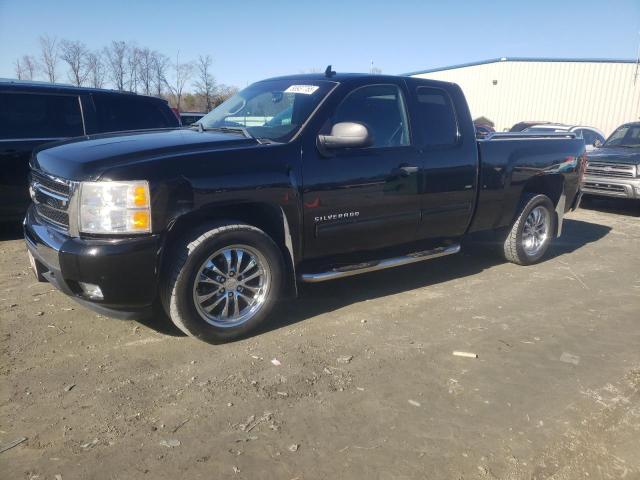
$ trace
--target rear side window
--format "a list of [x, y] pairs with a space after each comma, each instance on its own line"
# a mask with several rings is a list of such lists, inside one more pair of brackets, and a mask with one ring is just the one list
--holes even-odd
[[449, 95], [444, 91], [436, 88], [422, 87], [418, 87], [416, 92], [417, 94], [417, 112], [419, 123], [419, 127], [426, 146], [441, 146], [452, 145], [457, 142], [457, 136], [458, 128], [454, 109]]
[[0, 93], [0, 139], [62, 138], [84, 135], [82, 119], [78, 97], [73, 95], [60, 95], [17, 93]]
[[604, 138], [596, 132], [588, 129], [581, 129], [577, 131], [578, 135], [583, 137], [586, 145], [593, 145], [596, 140], [598, 140], [602, 143], [604, 143]]
[[[177, 120], [170, 110], [157, 102], [142, 98], [126, 95], [121, 96], [115, 95], [94, 95], [93, 99], [98, 120], [98, 132], [107, 132], [161, 128], [177, 126]], [[169, 116], [174, 116], [173, 122]]]

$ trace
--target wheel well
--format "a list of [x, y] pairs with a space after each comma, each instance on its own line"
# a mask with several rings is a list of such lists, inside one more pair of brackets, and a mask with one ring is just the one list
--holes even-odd
[[[542, 175], [531, 178], [526, 184], [523, 191], [524, 194], [544, 194], [550, 199], [554, 207], [558, 207], [559, 201], [564, 189], [564, 177], [561, 175], [554, 174], [552, 175]], [[557, 236], [561, 231], [562, 217], [563, 211], [559, 213], [556, 208], [555, 214], [556, 218], [554, 235]]]
[[523, 193], [539, 194], [543, 194], [550, 198], [550, 199], [555, 207], [557, 205], [563, 190], [564, 182], [562, 175], [539, 175], [541, 176], [536, 176], [527, 181], [523, 190]]
[[233, 205], [218, 205], [185, 214], [179, 217], [169, 229], [165, 241], [165, 251], [169, 250], [173, 244], [188, 232], [208, 222], [217, 221], [241, 222], [251, 225], [260, 229], [270, 236], [280, 249], [289, 275], [290, 281], [288, 287], [295, 293], [296, 286], [294, 265], [287, 244], [284, 213], [278, 206], [262, 203], [244, 203]]

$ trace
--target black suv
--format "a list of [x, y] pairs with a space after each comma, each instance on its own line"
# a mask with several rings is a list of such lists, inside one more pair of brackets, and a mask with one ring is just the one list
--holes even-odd
[[43, 83], [0, 79], [0, 222], [22, 220], [29, 203], [28, 180], [29, 167], [28, 162], [33, 150], [42, 144], [68, 138], [106, 132], [161, 128], [171, 128], [179, 126], [179, 121], [164, 99], [114, 91]]

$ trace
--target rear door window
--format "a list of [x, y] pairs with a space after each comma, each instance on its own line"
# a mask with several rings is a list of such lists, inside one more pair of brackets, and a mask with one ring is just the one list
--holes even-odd
[[578, 136], [582, 136], [586, 145], [593, 145], [597, 139], [602, 143], [604, 143], [603, 137], [596, 132], [589, 129], [580, 129], [575, 133], [578, 133]]
[[84, 131], [78, 96], [74, 95], [62, 95], [27, 93], [0, 93], [0, 139], [50, 139], [63, 138], [83, 135]]
[[426, 146], [446, 146], [456, 144], [458, 139], [458, 127], [454, 108], [448, 94], [443, 90], [437, 88], [423, 87], [418, 87], [416, 91], [417, 97], [417, 107], [418, 127], [421, 131], [421, 136]]
[[131, 95], [94, 95], [93, 99], [96, 110], [99, 132], [109, 132], [172, 127], [177, 125], [175, 120], [172, 124], [168, 116], [171, 112], [163, 107], [160, 103], [143, 98], [137, 98]]

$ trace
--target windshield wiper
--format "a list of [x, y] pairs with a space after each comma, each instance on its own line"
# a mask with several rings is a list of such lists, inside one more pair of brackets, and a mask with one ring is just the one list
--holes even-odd
[[281, 143], [267, 137], [253, 137], [261, 144], [276, 144]]
[[240, 132], [247, 138], [255, 139], [258, 143], [263, 144], [271, 144], [278, 143], [271, 139], [266, 137], [256, 137], [249, 133], [249, 131], [244, 127], [232, 127], [228, 126], [214, 127], [205, 127], [199, 123], [195, 123], [191, 125], [190, 124], [190, 128], [197, 128], [199, 132], [210, 131], [219, 131], [229, 133], [236, 133]]
[[204, 131], [219, 131], [227, 133], [241, 133], [247, 138], [254, 138], [248, 131], [245, 127], [231, 127], [227, 126], [215, 127], [205, 127], [199, 124], [201, 129]]

